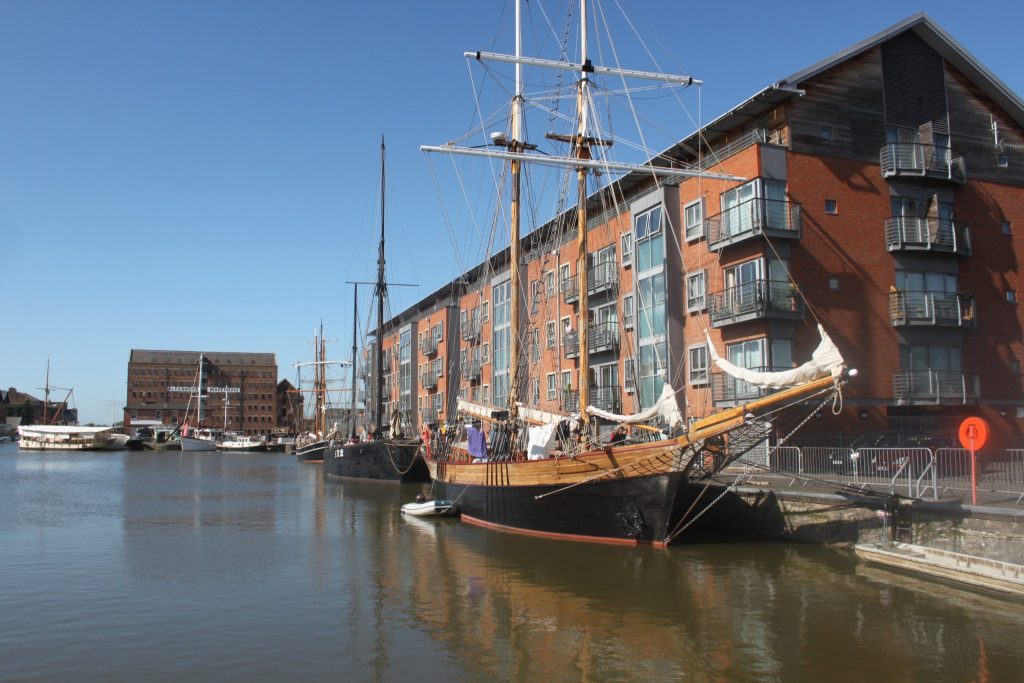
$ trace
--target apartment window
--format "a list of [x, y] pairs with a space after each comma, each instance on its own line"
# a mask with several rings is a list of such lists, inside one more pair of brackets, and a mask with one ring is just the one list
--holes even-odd
[[634, 357], [629, 357], [624, 360], [624, 388], [627, 393], [634, 393], [636, 380], [636, 361]]
[[622, 310], [623, 308], [623, 323], [624, 329], [633, 329], [634, 325], [634, 299], [632, 294], [623, 297]]
[[438, 342], [442, 341], [443, 337], [443, 320], [433, 327], [433, 336], [435, 341]]
[[704, 219], [704, 198], [691, 202], [684, 207], [685, 238], [688, 241], [696, 240], [704, 236], [703, 217]]
[[563, 282], [567, 281], [571, 279], [571, 268], [570, 264], [566, 263], [561, 265], [560, 270], [561, 271], [560, 280]]
[[562, 318], [562, 325], [563, 333], [566, 334], [570, 333], [572, 331], [572, 327], [570, 317], [567, 316]]
[[1014, 304], [1018, 303], [1017, 295], [1015, 290], [1008, 290], [1006, 293], [1006, 297], [1007, 301]]
[[552, 297], [555, 293], [555, 274], [553, 270], [550, 270], [545, 272], [543, 277], [544, 281], [545, 293], [547, 297]]
[[489, 356], [490, 344], [485, 342], [482, 346], [481, 361], [482, 364], [485, 364], [489, 362]]
[[542, 290], [542, 284], [541, 280], [534, 280], [530, 282], [531, 295], [530, 299], [531, 303], [531, 313], [533, 314], [537, 313]]
[[546, 348], [551, 349], [556, 348], [556, 330], [555, 321], [547, 321], [545, 326], [546, 336]]
[[689, 347], [689, 381], [691, 385], [707, 385], [709, 378], [709, 358], [707, 344], [700, 344]]
[[1000, 154], [997, 158], [997, 166], [1000, 168], [1008, 168], [1008, 156], [1004, 154]]
[[561, 382], [562, 388], [567, 391], [571, 390], [571, 371], [563, 371], [562, 373]]
[[534, 405], [538, 404], [540, 400], [540, 388], [539, 378], [531, 378], [531, 400]]
[[632, 232], [627, 232], [621, 236], [622, 265], [627, 268], [632, 266], [633, 238]]
[[833, 215], [838, 215], [838, 205], [837, 200], [831, 199], [825, 199], [825, 210], [826, 214]]
[[482, 402], [486, 404], [490, 402], [490, 385], [483, 385], [481, 392], [481, 398]]
[[634, 220], [634, 228], [638, 271], [645, 271], [655, 266], [661, 266], [663, 258], [662, 206], [657, 206], [652, 209], [636, 216]]
[[1005, 221], [1005, 220], [1001, 222], [1001, 229], [1002, 233], [1007, 235], [1012, 234], [1012, 226], [1010, 221]]
[[556, 377], [556, 373], [548, 373], [546, 376], [547, 400], [555, 400], [557, 396]]
[[706, 271], [702, 271], [688, 275], [687, 280], [687, 307], [689, 312], [695, 312], [700, 311], [706, 308]]
[[833, 140], [833, 128], [830, 126], [826, 126], [822, 125], [820, 128], [819, 136], [821, 140]]
[[481, 305], [481, 322], [488, 322], [489, 318], [489, 301], [484, 300]]

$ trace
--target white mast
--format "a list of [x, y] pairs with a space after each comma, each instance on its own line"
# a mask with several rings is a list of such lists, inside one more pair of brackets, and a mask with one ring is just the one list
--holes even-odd
[[203, 398], [202, 393], [203, 389], [202, 385], [203, 381], [203, 376], [204, 354], [200, 352], [198, 374], [197, 397], [197, 411], [198, 427], [202, 427], [203, 415]]

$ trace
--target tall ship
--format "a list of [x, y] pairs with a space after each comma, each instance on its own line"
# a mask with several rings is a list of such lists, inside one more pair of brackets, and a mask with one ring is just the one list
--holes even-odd
[[[700, 82], [691, 77], [595, 65], [588, 56], [588, 2], [579, 3], [579, 62], [569, 62], [563, 45], [560, 60], [525, 58], [521, 52], [521, 8], [517, 1], [515, 55], [475, 51], [464, 54], [481, 62], [515, 64], [515, 86], [506, 131], [490, 133], [491, 144], [465, 148], [454, 143], [420, 148], [427, 153], [481, 157], [506, 161], [509, 195], [509, 352], [507, 389], [500, 404], [458, 399], [457, 413], [432, 440], [426, 459], [436, 497], [457, 502], [465, 521], [503, 530], [559, 538], [628, 544], [669, 545], [700, 513], [707, 480], [749, 450], [765, 443], [769, 431], [789, 435], [815, 413], [837, 398], [848, 375], [842, 356], [823, 329], [813, 359], [798, 368], [779, 372], [751, 371], [716, 357], [715, 364], [733, 379], [764, 388], [765, 396], [689, 423], [683, 417], [664, 357], [658, 359], [658, 346], [649, 347], [654, 357], [640, 355], [639, 363], [661, 371], [660, 380], [641, 387], [647, 398], [646, 408], [631, 414], [595, 405], [591, 393], [598, 369], [590, 365], [591, 335], [613, 335], [603, 343], [617, 343], [616, 324], [603, 324], [587, 300], [599, 276], [588, 243], [589, 216], [587, 180], [593, 173], [644, 175], [660, 185], [687, 178], [732, 182], [744, 179], [698, 167], [685, 167], [657, 158], [637, 164], [615, 162], [607, 156], [615, 136], [596, 128], [602, 117], [593, 111], [595, 76], [607, 77], [618, 89], [635, 80], [661, 82], [681, 89]], [[575, 336], [575, 368], [563, 374], [576, 380], [576, 405], [557, 412], [532, 405], [536, 391], [525, 392], [524, 341], [535, 334], [524, 328], [520, 187], [523, 166], [563, 167], [575, 179], [576, 210], [564, 213], [576, 226], [576, 279], [565, 278], [560, 289], [575, 295], [575, 320], [566, 319], [567, 343]], [[572, 131], [546, 134], [548, 139], [568, 147], [568, 154], [546, 154], [524, 139], [523, 66], [577, 74], [574, 116], [558, 115], [554, 104], [534, 105], [572, 123]], [[652, 310], [665, 300], [640, 286], [635, 309], [650, 326]], [[617, 199], [611, 190], [598, 193], [597, 198], [610, 204]], [[617, 215], [611, 206], [606, 215]]]
[[312, 403], [304, 403], [309, 407], [310, 413], [300, 428], [295, 444], [295, 451], [298, 462], [317, 463], [323, 462], [326, 450], [330, 444], [342, 437], [338, 426], [329, 424], [328, 414], [332, 404], [330, 398], [330, 383], [327, 372], [330, 366], [345, 366], [349, 364], [344, 361], [330, 361], [326, 359], [326, 342], [324, 336], [322, 322], [314, 336], [314, 362], [296, 363], [295, 367], [300, 373], [303, 367], [312, 367], [314, 376], [311, 389], [303, 390], [301, 376], [297, 381], [299, 388], [295, 391], [309, 393], [312, 397]]
[[420, 453], [420, 440], [413, 435], [404, 435], [399, 415], [392, 415], [389, 424], [385, 425], [383, 403], [383, 358], [382, 341], [384, 325], [384, 308], [389, 284], [386, 279], [385, 246], [385, 145], [382, 137], [380, 151], [380, 237], [378, 249], [377, 279], [374, 285], [374, 296], [377, 307], [377, 327], [373, 343], [373, 358], [375, 364], [373, 398], [373, 427], [364, 440], [358, 440], [355, 427], [355, 364], [357, 350], [355, 340], [357, 319], [353, 320], [353, 379], [350, 434], [347, 441], [329, 446], [324, 455], [323, 470], [325, 476], [395, 482], [424, 482], [430, 480], [426, 464]]

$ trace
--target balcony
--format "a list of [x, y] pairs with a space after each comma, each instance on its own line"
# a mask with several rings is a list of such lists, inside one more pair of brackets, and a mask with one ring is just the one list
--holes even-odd
[[593, 387], [590, 388], [590, 404], [599, 409], [615, 413], [621, 413], [622, 409], [621, 392], [621, 387], [617, 385], [605, 385], [607, 386]]
[[482, 363], [478, 361], [466, 361], [461, 364], [461, 371], [462, 379], [469, 381], [479, 381], [481, 376]]
[[798, 320], [804, 317], [804, 304], [795, 287], [787, 281], [756, 280], [719, 291], [709, 295], [709, 312], [713, 327], [721, 327], [750, 320], [769, 319]]
[[619, 283], [619, 274], [617, 264], [612, 261], [606, 261], [595, 265], [588, 269], [587, 277], [588, 289], [588, 294], [595, 294], [607, 291], [615, 291]]
[[[618, 324], [610, 322], [589, 326], [587, 346], [589, 352], [594, 353], [618, 349], [620, 342]], [[568, 332], [563, 335], [563, 348], [565, 358], [570, 359], [579, 357], [579, 337], [578, 332]]]
[[941, 219], [922, 217], [899, 216], [887, 218], [885, 222], [885, 231], [886, 247], [888, 251], [926, 251], [967, 256], [971, 254], [970, 234], [967, 226], [948, 219]]
[[951, 182], [962, 186], [966, 181], [965, 168], [963, 158], [955, 155], [951, 148], [919, 143], [888, 143], [880, 149], [880, 165], [883, 178], [912, 179], [918, 178]]
[[[714, 372], [710, 374], [712, 401], [716, 406], [723, 405], [731, 405], [756, 399], [769, 394], [773, 390], [754, 385], [721, 372]], [[793, 368], [754, 367], [749, 369], [759, 372], [769, 372], [785, 370], [789, 370]]]
[[420, 386], [427, 389], [436, 389], [438, 382], [438, 374], [434, 372], [425, 372], [420, 375]]
[[579, 413], [579, 396], [578, 391], [563, 391], [562, 396], [562, 410], [571, 413]]
[[566, 359], [579, 358], [579, 339], [578, 332], [574, 332], [563, 333], [563, 345], [564, 355]]
[[421, 424], [436, 424], [438, 421], [438, 414], [435, 410], [431, 409], [421, 409], [420, 414], [420, 418]]
[[897, 405], [965, 405], [978, 403], [980, 398], [979, 376], [975, 373], [957, 371], [923, 370], [921, 371], [899, 371], [893, 374], [893, 394]]
[[799, 204], [786, 201], [756, 198], [741, 203], [705, 220], [705, 230], [708, 237], [708, 249], [714, 251], [736, 243], [763, 235], [770, 238], [799, 239], [801, 234], [801, 213]]
[[560, 284], [560, 289], [564, 303], [569, 304], [576, 302], [579, 298], [578, 283], [577, 278], [569, 278], [567, 279], [563, 279]]
[[892, 327], [911, 326], [959, 327], [974, 329], [976, 325], [976, 313], [974, 300], [972, 294], [924, 291], [902, 290], [889, 293], [889, 310]]
[[478, 321], [467, 322], [462, 328], [461, 333], [462, 338], [464, 341], [471, 342], [479, 340], [481, 333], [481, 323]]
[[433, 356], [437, 354], [438, 348], [438, 343], [437, 338], [429, 337], [424, 339], [420, 346], [421, 353], [427, 356]]

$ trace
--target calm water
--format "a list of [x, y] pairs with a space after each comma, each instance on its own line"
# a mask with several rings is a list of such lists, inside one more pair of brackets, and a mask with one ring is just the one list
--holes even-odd
[[409, 681], [551, 680], [821, 681], [825, 680], [1024, 681], [1024, 605], [858, 565], [851, 557], [821, 548], [766, 543], [701, 541], [664, 551], [566, 543], [494, 533], [464, 524], [403, 519], [397, 508], [419, 489], [381, 484], [322, 482], [319, 469], [282, 455], [194, 453], [23, 454], [10, 445], [0, 445], [0, 681], [280, 681], [284, 680]]

